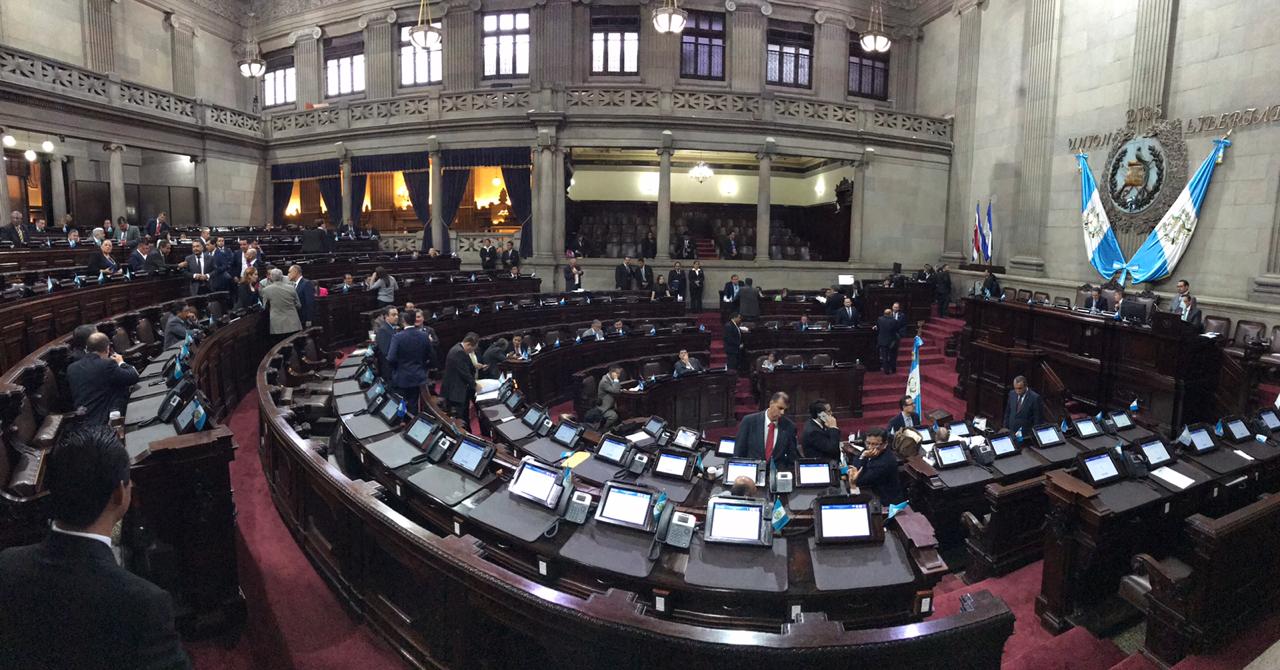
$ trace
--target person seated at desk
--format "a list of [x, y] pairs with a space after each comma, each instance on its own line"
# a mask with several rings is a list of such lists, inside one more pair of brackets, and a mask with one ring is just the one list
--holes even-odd
[[1142, 323], [1146, 323], [1148, 319], [1147, 311], [1144, 305], [1137, 300], [1127, 300], [1123, 288], [1118, 288], [1116, 291], [1116, 302], [1114, 310], [1120, 319], [1136, 321]]
[[603, 331], [601, 321], [597, 319], [592, 322], [591, 327], [583, 331], [579, 335], [579, 339], [583, 341], [591, 340], [602, 341], [607, 337]]
[[488, 347], [481, 358], [481, 363], [485, 366], [479, 376], [482, 379], [498, 379], [501, 372], [499, 368], [502, 361], [506, 360], [510, 344], [506, 338], [499, 338]]
[[805, 424], [802, 445], [803, 456], [810, 458], [826, 458], [830, 460], [838, 460], [840, 453], [840, 439], [838, 423], [831, 412], [831, 406], [827, 401], [820, 399], [810, 404], [810, 421]]
[[1181, 308], [1180, 313], [1180, 319], [1184, 322], [1192, 324], [1199, 332], [1203, 327], [1203, 319], [1201, 310], [1197, 306], [1195, 298], [1187, 292], [1180, 295]]
[[157, 252], [153, 251], [150, 241], [144, 239], [138, 245], [130, 254], [128, 260], [129, 267], [132, 272], [138, 273], [158, 271], [158, 267], [163, 266], [163, 259]]
[[859, 315], [857, 310], [854, 306], [851, 298], [846, 297], [843, 301], [843, 306], [835, 313], [835, 321], [836, 325], [845, 326], [856, 326], [859, 320]]
[[195, 309], [190, 305], [184, 305], [178, 312], [169, 318], [165, 325], [163, 343], [162, 348], [166, 349], [185, 340], [190, 329], [194, 327], [195, 317]]
[[920, 418], [914, 410], [915, 406], [914, 399], [910, 396], [905, 395], [899, 400], [900, 412], [890, 419], [886, 427], [886, 431], [890, 434], [892, 434], [903, 428], [913, 428], [920, 425]]
[[761, 370], [772, 373], [779, 364], [779, 360], [776, 352], [770, 351], [765, 358], [760, 363]]
[[684, 375], [700, 372], [703, 370], [701, 363], [696, 359], [690, 357], [687, 349], [681, 349], [678, 354], [678, 359], [673, 368], [673, 377], [678, 378]]
[[899, 477], [897, 456], [887, 446], [887, 438], [883, 430], [871, 429], [866, 433], [863, 453], [849, 464], [848, 479], [850, 487], [866, 488], [873, 492], [884, 506], [900, 503], [907, 498]]
[[99, 248], [100, 253], [94, 253], [90, 258], [85, 271], [86, 276], [90, 277], [94, 277], [102, 275], [117, 275], [121, 273], [121, 269], [118, 264], [111, 256], [113, 244], [110, 240], [104, 240]]
[[774, 302], [782, 302], [789, 298], [789, 292], [787, 288], [783, 286], [779, 291], [773, 298]]
[[1082, 308], [1094, 313], [1110, 311], [1106, 298], [1102, 295], [1100, 287], [1092, 287], [1090, 294], [1083, 303]]
[[1028, 388], [1027, 381], [1024, 376], [1019, 375], [1013, 379], [1013, 388], [1007, 396], [1004, 418], [1004, 427], [1012, 434], [1017, 434], [1020, 430], [1023, 438], [1030, 438], [1034, 427], [1042, 422], [1041, 400], [1039, 395]]
[[796, 456], [797, 448], [796, 426], [785, 416], [790, 397], [784, 392], [776, 392], [771, 396], [767, 409], [746, 415], [739, 424], [736, 435], [734, 456], [768, 461], [778, 465], [789, 466]]
[[754, 498], [757, 493], [757, 489], [756, 482], [750, 477], [744, 475], [735, 478], [730, 490], [730, 495], [743, 498]]
[[72, 229], [67, 234], [66, 240], [69, 248], [77, 248], [80, 243], [80, 234], [78, 230]]
[[530, 349], [524, 341], [523, 335], [519, 334], [514, 334], [511, 340], [511, 348], [508, 354], [508, 358], [513, 359], [519, 359], [527, 357], [530, 353]]
[[795, 330], [800, 331], [806, 331], [812, 327], [807, 314], [801, 316], [799, 321], [795, 324]]
[[656, 282], [653, 286], [650, 297], [650, 301], [665, 300], [670, 300], [674, 298], [675, 294], [668, 283], [664, 275], [658, 274], [656, 277]]
[[69, 362], [73, 363], [89, 355], [85, 347], [90, 336], [97, 331], [95, 326], [86, 324], [82, 324], [74, 329], [69, 344]]
[[630, 331], [625, 327], [624, 322], [620, 319], [614, 321], [607, 334], [607, 336], [614, 337], [621, 337], [629, 335]]
[[357, 287], [356, 283], [352, 274], [345, 274], [341, 283], [335, 287], [335, 292], [346, 293]]
[[980, 294], [986, 298], [998, 300], [1003, 295], [1001, 287], [999, 282], [992, 271], [988, 269], [981, 285]]
[[596, 409], [601, 413], [601, 431], [607, 431], [619, 422], [619, 418], [616, 408], [616, 397], [622, 390], [622, 384], [621, 380], [622, 368], [615, 365], [603, 376], [597, 386], [597, 402]]
[[110, 340], [105, 333], [95, 332], [87, 340], [85, 348], [88, 355], [67, 367], [67, 379], [72, 392], [72, 406], [82, 413], [79, 420], [83, 426], [104, 425], [108, 422], [110, 412], [125, 409], [130, 387], [138, 382], [139, 374], [134, 368], [126, 363], [120, 354], [111, 352]]
[[122, 520], [131, 504], [130, 457], [112, 430], [104, 426], [78, 429], [62, 439], [47, 456], [44, 479], [52, 520], [50, 531], [40, 544], [10, 548], [0, 553], [0, 666], [11, 668], [151, 668], [181, 669], [191, 667], [175, 628], [172, 599], [166, 591], [119, 565], [112, 547], [112, 531]]

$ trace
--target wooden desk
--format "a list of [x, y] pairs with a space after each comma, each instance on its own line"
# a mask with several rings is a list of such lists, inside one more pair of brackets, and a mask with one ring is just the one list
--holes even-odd
[[844, 329], [798, 331], [784, 328], [774, 329], [755, 328], [744, 334], [745, 362], [750, 363], [758, 356], [767, 354], [771, 351], [800, 352], [808, 350], [835, 350], [835, 362], [860, 362], [869, 370], [879, 370], [879, 364], [876, 346], [876, 334], [869, 326]]
[[803, 425], [809, 418], [809, 406], [814, 400], [823, 399], [831, 404], [833, 414], [839, 418], [862, 417], [864, 366], [852, 364], [841, 364], [837, 366], [777, 369], [772, 372], [755, 371], [752, 375], [755, 388], [759, 388], [758, 409], [764, 409], [773, 393], [781, 391], [789, 395], [788, 415], [799, 425]]
[[739, 375], [733, 371], [716, 370], [677, 378], [667, 377], [655, 382], [646, 382], [643, 390], [626, 389], [616, 397], [616, 409], [621, 419], [644, 417], [656, 415], [665, 419], [670, 426], [682, 426], [706, 428], [736, 425], [734, 413], [734, 393]]
[[930, 318], [932, 307], [935, 303], [933, 288], [927, 283], [907, 280], [901, 288], [884, 287], [872, 284], [863, 286], [862, 298], [864, 307], [862, 318], [864, 322], [872, 323], [896, 302], [900, 303], [900, 307], [908, 316], [908, 320], [911, 326]]

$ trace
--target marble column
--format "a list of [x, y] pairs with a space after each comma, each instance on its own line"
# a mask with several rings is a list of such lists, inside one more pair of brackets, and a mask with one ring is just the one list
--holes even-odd
[[730, 25], [727, 49], [727, 74], [731, 84], [731, 89], [738, 92], [758, 92], [764, 90], [764, 49], [766, 25], [767, 21], [760, 8], [745, 6], [741, 10], [728, 13], [727, 20]]
[[56, 222], [60, 222], [67, 213], [67, 200], [65, 176], [65, 163], [67, 159], [61, 156], [54, 155], [49, 162], [51, 190], [51, 204], [52, 220], [48, 221], [49, 227], [53, 228]]
[[[1262, 302], [1274, 304], [1280, 304], [1280, 200], [1276, 201], [1273, 212], [1273, 217], [1268, 254], [1263, 275], [1252, 278], [1249, 290], [1249, 299], [1256, 302]], [[1277, 186], [1280, 193], [1280, 181]]]
[[[1168, 66], [1173, 45], [1171, 39], [1176, 18], [1176, 0], [1137, 0], [1138, 9], [1130, 83], [1129, 109], [1138, 109], [1146, 107], [1161, 110], [1161, 117], [1166, 106], [1169, 75]], [[1150, 119], [1138, 118], [1135, 125], [1141, 131], [1150, 125]]]
[[[353, 187], [352, 181], [351, 162], [349, 157], [342, 157], [340, 160], [340, 179], [342, 195], [342, 224], [348, 224], [352, 221], [353, 211], [352, 193]], [[354, 206], [363, 207], [363, 200]]]
[[208, 162], [206, 157], [200, 156], [192, 156], [190, 160], [194, 165], [195, 181], [197, 192], [199, 217], [202, 226], [208, 226], [221, 225], [221, 222], [214, 221], [210, 208]]
[[756, 236], [754, 247], [756, 255], [755, 260], [770, 260], [771, 192], [771, 170], [772, 156], [776, 150], [774, 138], [766, 138], [765, 143], [757, 153], [759, 163], [758, 176]]
[[819, 99], [832, 102], [842, 102], [847, 98], [848, 84], [848, 56], [849, 32], [843, 17], [834, 16], [828, 10], [818, 10], [814, 16], [815, 28], [813, 58], [811, 69], [813, 76], [813, 89]]
[[364, 15], [357, 24], [363, 31], [366, 77], [366, 98], [372, 100], [392, 97], [396, 91], [396, 61], [399, 50], [399, 37], [397, 25], [397, 14], [393, 10]]
[[923, 31], [918, 28], [909, 28], [898, 34], [893, 35], [892, 56], [889, 77], [889, 92], [890, 102], [895, 110], [914, 112], [916, 108], [916, 90], [918, 70], [919, 41], [923, 36]]
[[171, 61], [173, 92], [186, 97], [196, 97], [196, 72], [194, 46], [195, 26], [189, 19], [170, 13], [167, 18], [171, 35]]
[[108, 153], [109, 163], [109, 192], [111, 217], [113, 221], [122, 216], [126, 216], [127, 210], [125, 191], [123, 160], [123, 154], [126, 146], [119, 144], [106, 144], [102, 147]]
[[[8, 219], [12, 210], [11, 200], [8, 185], [9, 184], [7, 171], [9, 160], [3, 157], [3, 151], [0, 151], [0, 215], [6, 220]], [[53, 222], [49, 222], [50, 228], [53, 228]]]
[[296, 83], [297, 105], [300, 110], [305, 104], [322, 102], [324, 98], [320, 40], [323, 31], [318, 26], [294, 31], [289, 37], [294, 50], [294, 63], [296, 70]]
[[480, 77], [482, 63], [480, 51], [476, 11], [480, 8], [480, 2], [475, 0], [471, 3], [452, 7], [443, 19], [443, 36], [447, 45], [443, 50], [443, 85], [446, 90], [453, 91], [471, 90], [477, 87]]
[[1022, 125], [1018, 161], [1019, 167], [1017, 216], [1014, 222], [1012, 240], [1013, 255], [1008, 260], [1009, 272], [1036, 275], [1044, 274], [1044, 263], [1041, 246], [1043, 229], [1047, 221], [1056, 110], [1058, 52], [1060, 43], [1061, 11], [1062, 0], [1030, 0], [1025, 7], [1024, 34], [1023, 79], [1025, 90], [1022, 107]]
[[114, 47], [114, 32], [112, 10], [117, 0], [86, 0], [84, 7], [83, 37], [85, 46], [85, 64], [91, 70], [102, 73], [110, 73], [115, 71]]
[[663, 130], [661, 145], [657, 151], [659, 158], [659, 170], [658, 193], [656, 220], [657, 260], [666, 261], [670, 258], [671, 220], [671, 162], [673, 151], [673, 136], [670, 130]]
[[442, 158], [437, 138], [432, 136], [428, 138], [430, 166], [430, 219], [432, 247], [441, 248], [447, 232], [444, 225], [443, 214], [442, 177], [443, 179]]
[[[957, 58], [956, 97], [953, 113], [953, 147], [951, 159], [947, 215], [944, 233], [944, 246], [941, 257], [944, 262], [961, 263], [968, 259], [965, 243], [971, 219], [973, 145], [975, 134], [980, 48], [960, 48]], [[956, 9], [960, 16], [959, 45], [981, 45], [982, 13], [987, 0], [957, 0]]]
[[553, 250], [554, 239], [555, 195], [554, 161], [558, 160], [554, 135], [541, 129], [538, 134], [536, 158], [534, 166], [537, 172], [535, 183], [537, 194], [537, 208], [534, 220], [534, 256], [554, 262], [555, 254]]
[[864, 218], [864, 208], [866, 188], [866, 182], [869, 172], [869, 164], [870, 154], [864, 154], [864, 158], [854, 163], [853, 191], [851, 199], [851, 211], [849, 215], [849, 261], [862, 261]]

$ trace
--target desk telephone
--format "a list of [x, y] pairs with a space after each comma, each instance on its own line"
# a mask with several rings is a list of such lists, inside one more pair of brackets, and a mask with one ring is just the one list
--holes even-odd
[[770, 489], [775, 493], [791, 493], [794, 488], [794, 473], [786, 470], [780, 470], [774, 465], [771, 470], [770, 481]]
[[649, 456], [644, 453], [633, 453], [630, 460], [626, 467], [628, 472], [632, 474], [639, 475], [643, 474], [646, 470], [649, 462]]
[[993, 465], [995, 460], [995, 453], [993, 447], [989, 444], [985, 442], [970, 448], [971, 456], [976, 464], [986, 467]]
[[658, 541], [677, 548], [689, 548], [693, 537], [696, 524], [696, 520], [693, 515], [683, 512], [676, 511], [674, 504], [664, 500], [660, 511], [655, 535]]
[[537, 428], [535, 432], [539, 438], [545, 437], [549, 435], [553, 426], [553, 422], [551, 418], [547, 416]]
[[1144, 458], [1140, 455], [1132, 451], [1120, 451], [1119, 460], [1122, 472], [1130, 479], [1138, 479], [1147, 477], [1149, 473], [1149, 468]]

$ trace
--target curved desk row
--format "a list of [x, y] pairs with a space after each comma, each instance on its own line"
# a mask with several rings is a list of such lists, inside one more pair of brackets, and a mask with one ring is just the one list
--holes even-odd
[[786, 368], [780, 367], [772, 371], [756, 370], [752, 375], [754, 388], [759, 390], [758, 402], [760, 410], [767, 406], [769, 398], [776, 392], [786, 392], [789, 397], [788, 413], [797, 424], [802, 424], [809, 419], [809, 407], [812, 402], [822, 399], [830, 403], [833, 415], [839, 418], [861, 417], [863, 412], [863, 384], [866, 368], [862, 365], [851, 363], [840, 363], [831, 366], [819, 367]]
[[802, 331], [783, 328], [773, 329], [758, 327], [750, 329], [743, 337], [745, 352], [744, 360], [754, 360], [754, 356], [767, 354], [772, 351], [804, 352], [809, 351], [836, 351], [835, 362], [859, 362], [871, 370], [879, 370], [878, 354], [876, 346], [876, 332], [869, 327], [859, 326], [850, 328], [832, 328], [828, 330], [811, 329]]
[[703, 428], [727, 426], [737, 424], [734, 412], [735, 394], [738, 378], [736, 371], [718, 369], [679, 377], [665, 376], [653, 382], [646, 381], [643, 388], [629, 387], [616, 397], [616, 410], [621, 419], [660, 416], [671, 425], [694, 426]]
[[[844, 668], [864, 661], [909, 668], [933, 667], [945, 659], [960, 667], [995, 667], [1013, 620], [1006, 607], [986, 593], [977, 594], [972, 607], [945, 619], [921, 621], [921, 608], [938, 573], [921, 574], [913, 557], [889, 562], [907, 570], [894, 585], [824, 592], [816, 587], [802, 519], [795, 522], [797, 535], [777, 541], [788, 579], [782, 592], [689, 584], [690, 564], [701, 563], [693, 552], [662, 550], [646, 576], [629, 576], [591, 563], [589, 548], [608, 534], [590, 524], [578, 527], [563, 521], [554, 537], [537, 536], [527, 541], [497, 528], [511, 519], [488, 514], [511, 502], [505, 488], [516, 461], [501, 451], [480, 480], [473, 480], [471, 494], [447, 504], [432, 483], [455, 478], [438, 472], [444, 465], [387, 461], [386, 441], [398, 439], [389, 425], [370, 435], [365, 415], [342, 417], [343, 433], [367, 435], [364, 439], [346, 438], [363, 463], [353, 469], [369, 473], [377, 481], [365, 481], [341, 471], [296, 432], [292, 411], [278, 407], [266, 381], [288, 341], [278, 345], [258, 369], [263, 464], [280, 516], [335, 590], [415, 665], [457, 668], [550, 664], [587, 668], [720, 668], [731, 653], [737, 665], [753, 669], [800, 662], [806, 668]], [[883, 550], [909, 557], [905, 533], [894, 526]], [[446, 420], [428, 398], [427, 411], [437, 422]], [[337, 376], [355, 375], [355, 367], [344, 365]], [[861, 630], [856, 628], [893, 623], [905, 625]], [[619, 545], [600, 555], [618, 554]]]

